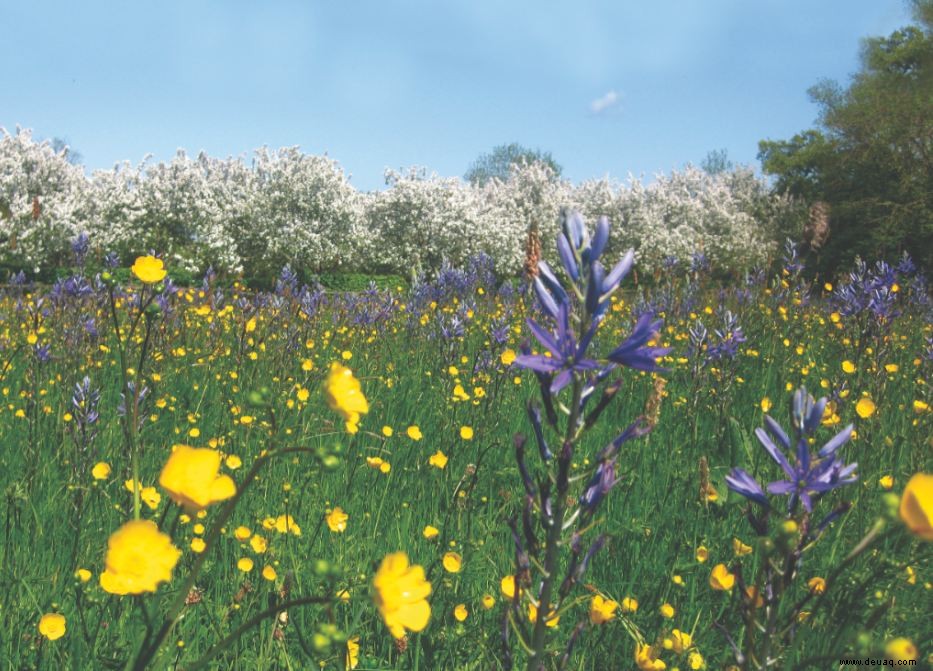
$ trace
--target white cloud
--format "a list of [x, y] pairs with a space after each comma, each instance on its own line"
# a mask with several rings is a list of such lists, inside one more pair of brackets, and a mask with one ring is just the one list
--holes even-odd
[[620, 95], [614, 90], [610, 90], [604, 95], [592, 101], [589, 106], [592, 114], [599, 115], [618, 107], [620, 103]]

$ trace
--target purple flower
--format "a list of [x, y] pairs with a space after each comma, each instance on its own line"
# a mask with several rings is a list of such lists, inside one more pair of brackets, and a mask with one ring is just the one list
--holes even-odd
[[586, 351], [595, 333], [597, 324], [593, 324], [578, 345], [575, 339], [569, 317], [569, 311], [567, 303], [561, 303], [557, 308], [557, 334], [552, 334], [531, 319], [527, 320], [527, 324], [538, 341], [548, 352], [550, 356], [543, 355], [523, 354], [516, 357], [515, 364], [539, 373], [553, 374], [554, 378], [551, 383], [550, 392], [555, 394], [572, 382], [573, 371], [584, 371], [599, 368], [598, 362], [585, 357]]
[[[831, 490], [856, 481], [856, 463], [844, 465], [835, 452], [850, 439], [853, 426], [849, 425], [839, 432], [813, 455], [810, 451], [809, 439], [819, 427], [827, 401], [825, 397], [816, 402], [802, 386], [794, 395], [792, 416], [796, 441], [793, 464], [785, 454], [793, 445], [790, 437], [770, 415], [765, 417], [765, 429], [757, 428], [754, 434], [772, 459], [780, 466], [787, 478], [769, 483], [766, 488], [769, 494], [789, 496], [788, 509], [793, 512], [799, 500], [808, 512], [812, 512], [814, 500]], [[754, 478], [741, 468], [735, 468], [725, 480], [730, 489], [766, 507], [768, 503], [764, 490]]]
[[672, 348], [648, 346], [648, 341], [656, 338], [661, 327], [662, 320], [652, 321], [654, 315], [647, 313], [640, 317], [632, 332], [626, 340], [609, 354], [607, 358], [612, 362], [638, 370], [650, 372], [664, 370], [656, 364], [656, 359], [669, 353]]

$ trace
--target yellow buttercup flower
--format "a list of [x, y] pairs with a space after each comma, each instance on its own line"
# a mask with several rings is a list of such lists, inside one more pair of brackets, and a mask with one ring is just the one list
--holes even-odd
[[645, 644], [637, 644], [635, 652], [635, 660], [636, 664], [641, 671], [663, 671], [667, 668], [665, 663], [662, 660], [658, 659], [659, 651], [652, 646]]
[[167, 273], [162, 260], [150, 255], [137, 257], [131, 269], [132, 273], [145, 284], [154, 284], [160, 282], [166, 277]]
[[347, 526], [348, 515], [340, 507], [336, 507], [326, 515], [326, 520], [328, 527], [332, 532], [341, 533], [346, 530]]
[[635, 598], [631, 597], [625, 597], [622, 601], [621, 606], [623, 613], [633, 613], [637, 612], [639, 606], [639, 602]]
[[159, 584], [171, 580], [172, 572], [181, 554], [180, 550], [173, 545], [170, 537], [159, 530], [155, 522], [148, 520], [132, 520], [122, 526], [110, 536], [105, 561], [105, 569], [100, 576], [101, 587], [109, 593], [121, 595], [154, 592]]
[[357, 667], [359, 663], [359, 636], [354, 636], [347, 639], [346, 648], [345, 667], [346, 671], [351, 671]]
[[76, 570], [74, 575], [83, 583], [87, 583], [91, 579], [92, 575], [91, 571], [84, 568], [80, 568]]
[[708, 549], [704, 546], [700, 546], [696, 549], [695, 556], [696, 560], [700, 563], [705, 563], [709, 557], [709, 553]]
[[455, 606], [453, 613], [454, 617], [458, 622], [462, 622], [466, 620], [469, 614], [468, 610], [465, 604], [462, 603]]
[[402, 551], [385, 556], [374, 578], [374, 601], [390, 633], [396, 638], [402, 638], [408, 630], [418, 632], [423, 630], [427, 625], [431, 611], [427, 599], [431, 592], [431, 583], [426, 580], [423, 568], [418, 565], [410, 565], [407, 554]]
[[826, 589], [826, 582], [824, 578], [820, 577], [812, 577], [807, 583], [809, 590], [813, 593], [818, 595], [824, 593]]
[[468, 426], [462, 426], [460, 429], [460, 435], [463, 440], [472, 440], [474, 433], [472, 427]]
[[254, 562], [249, 557], [245, 557], [238, 560], [237, 564], [237, 568], [242, 572], [247, 573], [251, 571], [254, 567]]
[[692, 643], [692, 638], [689, 633], [680, 631], [679, 629], [673, 629], [671, 636], [672, 649], [678, 654], [681, 654], [691, 647]]
[[423, 538], [430, 540], [436, 538], [439, 534], [439, 530], [435, 527], [431, 525], [426, 525], [423, 530]]
[[277, 532], [282, 534], [291, 533], [297, 536], [301, 536], [301, 530], [291, 515], [281, 515], [274, 519], [273, 526]]
[[461, 555], [455, 552], [446, 552], [442, 559], [443, 568], [451, 573], [459, 573], [462, 568], [462, 559]]
[[885, 646], [885, 654], [887, 659], [897, 662], [909, 662], [916, 661], [920, 655], [917, 647], [910, 639], [904, 638], [896, 638], [887, 642]]
[[[500, 580], [500, 590], [505, 597], [512, 600], [515, 596], [516, 590], [516, 583], [513, 575], [507, 575]], [[521, 591], [520, 586], [519, 588], [519, 594]]]
[[859, 400], [856, 405], [856, 412], [861, 419], [866, 419], [872, 416], [876, 410], [876, 406], [872, 399], [866, 396]]
[[933, 541], [933, 474], [917, 473], [911, 477], [902, 495], [899, 510], [899, 515], [910, 531], [924, 540]]
[[616, 601], [606, 599], [597, 593], [591, 600], [589, 611], [589, 619], [592, 624], [596, 625], [603, 624], [611, 620], [615, 617], [615, 612], [619, 605]]
[[360, 383], [354, 376], [350, 369], [334, 361], [331, 365], [330, 371], [324, 385], [324, 394], [329, 407], [342, 415], [345, 421], [346, 428], [349, 433], [356, 433], [361, 415], [368, 413], [369, 409], [368, 401], [362, 392]]
[[733, 551], [736, 556], [743, 556], [751, 553], [753, 550], [751, 546], [747, 545], [737, 538], [733, 538]]
[[676, 612], [673, 606], [669, 603], [665, 603], [660, 607], [659, 611], [662, 616], [668, 619], [671, 619], [675, 616]]
[[264, 579], [271, 582], [277, 580], [277, 573], [274, 567], [270, 565], [266, 565], [262, 570], [261, 574]]
[[429, 458], [429, 464], [439, 469], [444, 469], [448, 462], [448, 457], [440, 450], [439, 450]]
[[106, 480], [111, 474], [111, 469], [110, 465], [104, 462], [99, 462], [94, 465], [91, 472], [92, 476], [95, 480]]
[[56, 613], [47, 613], [42, 616], [38, 624], [39, 633], [47, 639], [53, 641], [58, 639], [65, 635], [66, 631], [66, 619], [63, 615]]
[[[545, 619], [545, 626], [549, 628], [554, 628], [558, 626], [561, 617], [552, 610]], [[529, 620], [532, 622], [537, 622], [537, 607], [530, 602], [527, 607]]]
[[419, 441], [424, 437], [420, 429], [417, 425], [412, 425], [407, 428], [406, 433], [410, 439], [415, 441]]
[[516, 358], [516, 354], [514, 350], [510, 349], [505, 349], [500, 356], [500, 360], [503, 365], [508, 366], [514, 362]]
[[733, 588], [735, 581], [735, 575], [730, 572], [724, 564], [718, 564], [713, 569], [710, 576], [709, 583], [712, 589], [720, 591], [727, 591]]
[[201, 510], [209, 505], [235, 496], [236, 488], [234, 481], [228, 476], [219, 474], [221, 459], [220, 452], [207, 448], [201, 449], [183, 445], [176, 445], [160, 474], [159, 483], [174, 501], [189, 511]]

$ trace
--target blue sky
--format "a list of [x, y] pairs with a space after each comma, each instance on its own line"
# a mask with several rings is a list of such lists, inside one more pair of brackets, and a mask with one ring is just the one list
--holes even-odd
[[586, 2], [508, 1], [347, 2], [255, 0], [96, 2], [0, 1], [0, 16], [5, 27], [0, 42], [0, 127], [31, 127], [38, 137], [65, 137], [91, 168], [109, 168], [119, 160], [169, 159], [179, 147], [220, 156], [249, 156], [254, 147], [299, 145], [308, 153], [327, 153], [342, 165], [359, 189], [383, 188], [383, 169], [421, 165], [441, 175], [462, 175], [477, 156], [498, 144], [517, 142], [551, 152], [572, 181], [604, 176], [651, 175], [701, 161], [710, 149], [726, 149], [733, 161], [755, 165], [758, 140], [785, 138], [813, 124], [817, 111], [805, 91], [824, 76], [844, 82], [857, 70], [860, 38], [886, 34], [910, 21], [902, 0], [679, 0]]

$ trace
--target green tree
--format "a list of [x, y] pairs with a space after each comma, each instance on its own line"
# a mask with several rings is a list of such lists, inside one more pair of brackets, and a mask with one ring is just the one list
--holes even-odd
[[709, 151], [701, 163], [701, 167], [707, 174], [714, 175], [724, 173], [734, 169], [734, 163], [729, 159], [728, 150], [724, 149], [713, 150]]
[[530, 149], [517, 143], [498, 145], [488, 153], [482, 155], [475, 160], [463, 177], [471, 184], [481, 186], [491, 179], [495, 178], [504, 181], [508, 180], [513, 165], [518, 165], [536, 163], [543, 163], [551, 169], [556, 177], [560, 176], [562, 169], [549, 152], [543, 152], [537, 149]]
[[820, 258], [819, 269], [826, 272], [848, 262], [857, 254], [865, 258], [893, 257], [905, 250], [926, 268], [933, 268], [933, 0], [915, 0], [911, 3], [916, 23], [885, 36], [863, 40], [860, 71], [854, 75], [847, 89], [826, 79], [809, 90], [810, 98], [819, 105], [818, 128], [804, 131], [787, 140], [766, 140], [759, 143], [759, 155], [764, 171], [776, 177], [775, 188], [810, 202], [823, 201], [829, 205], [831, 234]]

